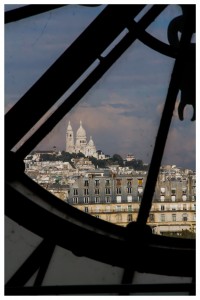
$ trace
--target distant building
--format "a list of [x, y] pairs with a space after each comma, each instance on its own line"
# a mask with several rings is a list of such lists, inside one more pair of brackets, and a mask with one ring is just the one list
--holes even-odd
[[[49, 151], [35, 151], [24, 159], [26, 174], [43, 187], [62, 200], [79, 209], [96, 217], [120, 226], [126, 226], [129, 222], [136, 221], [140, 207], [147, 176], [147, 172], [142, 170], [137, 170], [127, 167], [122, 167], [116, 164], [112, 165], [105, 169], [95, 169], [95, 167], [88, 157], [73, 158], [72, 163], [59, 160], [61, 152]], [[147, 223], [151, 227], [153, 232], [157, 234], [170, 235], [176, 236], [181, 235], [182, 230], [196, 231], [196, 173], [192, 170], [180, 168], [174, 165], [161, 166], [156, 185], [151, 208]], [[74, 142], [73, 130], [69, 121], [67, 129], [67, 152], [74, 153], [82, 153], [86, 156], [100, 156], [102, 160], [107, 158], [101, 150], [97, 151], [91, 138], [87, 144], [86, 134], [81, 122], [76, 134], [76, 141]], [[134, 156], [129, 154], [127, 157], [129, 161], [134, 160]], [[58, 160], [52, 160], [51, 157], [57, 158]], [[44, 155], [46, 159], [42, 159]]]
[[126, 158], [126, 161], [131, 161], [135, 160], [135, 158], [132, 154], [128, 154]]
[[91, 135], [88, 143], [87, 140], [86, 132], [82, 125], [82, 123], [80, 120], [80, 126], [77, 131], [76, 134], [76, 138], [74, 141], [74, 133], [71, 125], [69, 120], [69, 122], [67, 127], [66, 136], [66, 152], [73, 153], [83, 153], [86, 157], [90, 157], [91, 156], [97, 158], [98, 158], [98, 156], [95, 145], [93, 141]]
[[[40, 155], [51, 153], [37, 152], [32, 155], [28, 155], [24, 161], [26, 174], [43, 187], [59, 198], [73, 206], [100, 219], [122, 226], [126, 226], [130, 221], [136, 221], [142, 198], [147, 176], [147, 172], [124, 168], [114, 165], [107, 169], [95, 169], [95, 167], [88, 158], [84, 157], [73, 159], [74, 168], [69, 162], [57, 161], [44, 161], [39, 159]], [[195, 232], [196, 228], [196, 174], [191, 170], [179, 168], [173, 165], [161, 166], [153, 198], [152, 205], [147, 224], [151, 227], [153, 232], [158, 234], [179, 236], [184, 229]]]
[[97, 150], [98, 158], [100, 160], [105, 160], [110, 158], [110, 156], [109, 155], [105, 155], [102, 151], [103, 150]]

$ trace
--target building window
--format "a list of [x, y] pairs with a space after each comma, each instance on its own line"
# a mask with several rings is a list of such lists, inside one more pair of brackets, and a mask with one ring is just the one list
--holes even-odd
[[196, 213], [194, 213], [193, 217], [193, 221], [196, 221]]
[[182, 217], [183, 222], [184, 221], [188, 221], [188, 215], [187, 214], [183, 214]]
[[117, 222], [121, 222], [122, 220], [122, 215], [121, 214], [117, 214], [116, 216], [116, 220]]
[[130, 187], [127, 188], [127, 193], [130, 194], [132, 193], [132, 188]]
[[73, 197], [73, 204], [78, 204], [78, 197]]
[[150, 222], [154, 222], [154, 214], [150, 214], [149, 216], [149, 220]]
[[185, 186], [183, 189], [182, 187], [182, 191], [183, 195], [186, 195], [187, 188]]
[[89, 211], [88, 207], [84, 207], [84, 212], [86, 213], [90, 212]]
[[193, 204], [193, 210], [196, 211], [196, 204]]
[[161, 217], [160, 221], [161, 219], [161, 222], [165, 222], [165, 214], [161, 214], [160, 218]]
[[130, 202], [132, 202], [132, 195], [128, 195], [127, 197], [127, 201]]
[[116, 194], [121, 194], [121, 187], [117, 188], [116, 189]]
[[172, 194], [171, 199], [174, 203], [176, 201], [176, 197], [177, 196], [173, 195]]
[[183, 204], [183, 210], [187, 210], [187, 208], [186, 204]]
[[165, 196], [161, 195], [160, 197], [160, 201], [162, 201], [162, 203], [165, 199]]
[[142, 195], [143, 191], [143, 188], [142, 187], [138, 187], [138, 194], [141, 195]]
[[107, 196], [105, 198], [106, 203], [110, 203], [111, 201], [111, 197]]
[[84, 189], [84, 195], [89, 195], [89, 189]]
[[110, 180], [106, 180], [106, 186], [110, 186]]
[[165, 195], [165, 188], [163, 187], [162, 186], [160, 190], [162, 191], [160, 191], [161, 195]]
[[106, 194], [109, 195], [111, 194], [110, 188], [106, 188], [105, 191]]
[[89, 203], [89, 197], [84, 197], [84, 203]]
[[73, 195], [78, 195], [78, 189], [77, 188], [73, 190]]
[[138, 186], [143, 186], [143, 178], [138, 178]]
[[121, 205], [117, 205], [116, 208], [117, 213], [118, 212], [121, 211]]
[[182, 195], [182, 200], [185, 201], [187, 200], [187, 196], [186, 195]]
[[171, 191], [171, 200], [174, 201], [176, 200], [176, 188], [172, 188]]
[[172, 221], [175, 222], [176, 220], [176, 214], [172, 214]]
[[132, 219], [132, 214], [128, 214], [127, 219], [128, 222], [132, 222], [133, 218]]
[[95, 203], [100, 203], [100, 197], [95, 197]]
[[117, 186], [121, 186], [121, 179], [116, 179], [116, 184]]
[[100, 191], [99, 193], [99, 189], [95, 189], [95, 194], [98, 195], [99, 195]]
[[165, 206], [163, 205], [161, 205], [161, 211], [164, 211], [165, 210]]
[[132, 180], [131, 179], [127, 179], [127, 187], [131, 187], [132, 185]]
[[84, 186], [89, 186], [89, 182], [90, 181], [86, 180], [85, 179]]
[[99, 180], [95, 180], [95, 186], [98, 187], [99, 185]]
[[172, 205], [171, 209], [172, 211], [176, 211], [177, 210], [177, 206], [176, 205]]
[[192, 201], [196, 201], [196, 195], [192, 195]]
[[116, 199], [117, 203], [121, 203], [121, 196], [117, 196]]
[[132, 205], [128, 205], [128, 211], [131, 212], [132, 212]]

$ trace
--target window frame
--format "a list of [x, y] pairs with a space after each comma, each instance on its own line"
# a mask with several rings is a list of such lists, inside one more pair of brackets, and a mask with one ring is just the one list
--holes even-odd
[[[147, 199], [145, 204], [142, 200], [138, 220], [139, 227], [135, 227], [121, 228], [97, 219], [91, 217], [76, 209], [71, 207], [66, 203], [57, 201], [57, 198], [40, 187], [23, 173], [24, 171], [23, 159], [25, 155], [41, 137], [46, 135], [48, 130], [51, 130], [55, 125], [51, 118], [28, 141], [24, 146], [19, 149], [16, 153], [10, 152], [13, 146], [28, 129], [31, 123], [35, 123], [33, 119], [26, 123], [23, 129], [20, 122], [18, 128], [12, 128], [16, 132], [12, 133], [9, 125], [13, 122], [17, 124], [18, 113], [24, 106], [24, 100], [20, 99], [16, 106], [6, 115], [6, 142], [5, 146], [6, 158], [6, 215], [29, 230], [43, 237], [51, 231], [54, 242], [64, 248], [73, 250], [73, 246], [76, 241], [70, 234], [71, 230], [67, 230], [75, 228], [77, 233], [76, 238], [84, 235], [86, 239], [93, 240], [92, 250], [88, 247], [86, 242], [78, 250], [79, 254], [86, 253], [88, 257], [94, 257], [98, 260], [106, 263], [115, 264], [125, 268], [127, 267], [125, 258], [129, 248], [130, 244], [126, 247], [128, 232], [131, 232], [131, 236], [135, 235], [135, 230], [140, 231], [147, 219], [152, 199], [152, 190], [154, 186], [150, 188], [148, 178], [145, 188], [143, 198]], [[145, 261], [141, 261], [141, 265], [137, 266], [137, 270], [146, 270], [160, 274], [181, 274], [181, 276], [194, 275], [195, 255], [195, 242], [185, 240], [180, 243], [180, 240], [162, 237], [153, 237], [151, 234], [151, 243], [147, 247], [151, 252], [151, 258], [156, 260], [157, 254], [162, 252], [161, 246], [165, 245], [171, 254], [177, 251], [181, 254], [174, 259], [173, 255], [160, 266], [153, 266], [145, 256]], [[167, 132], [159, 145], [155, 146], [148, 177], [155, 183], [167, 135]], [[101, 237], [101, 242], [105, 243], [109, 249], [113, 249], [112, 255], [102, 256], [98, 249], [99, 243], [97, 232]], [[164, 107], [163, 116], [159, 129], [157, 140], [159, 140], [160, 133], [163, 129], [162, 123], [169, 119], [169, 125], [171, 120]], [[105, 22], [100, 22], [99, 31], [105, 28], [109, 28], [109, 18], [104, 17]], [[64, 232], [68, 234], [67, 242], [63, 239], [63, 235], [59, 232]], [[114, 253], [116, 248], [116, 243], [120, 252], [120, 260], [118, 255]], [[31, 215], [38, 215], [37, 224]], [[70, 222], [63, 218], [63, 214], [69, 216]], [[61, 107], [57, 111], [61, 120]], [[35, 100], [36, 98], [32, 89], [30, 93]], [[44, 224], [44, 216], [47, 217], [48, 223]], [[151, 249], [152, 245], [157, 249], [156, 253]], [[127, 15], [131, 15], [131, 12], [126, 8]], [[153, 22], [149, 13], [149, 23]], [[29, 218], [23, 213], [25, 208]], [[124, 27], [120, 21], [117, 26]], [[184, 257], [185, 264], [183, 269], [182, 262]], [[71, 108], [70, 103], [65, 111]], [[157, 8], [159, 16], [161, 8]], [[39, 112], [43, 114], [45, 107]], [[113, 14], [110, 22], [114, 21]], [[172, 271], [171, 265], [176, 266]], [[54, 207], [54, 212], [49, 208]], [[154, 165], [155, 158], [156, 156], [157, 161]], [[134, 6], [139, 9], [139, 5]], [[111, 12], [113, 8], [109, 6]], [[152, 165], [154, 168], [154, 174], [152, 169]], [[162, 45], [167, 49], [169, 47]], [[146, 195], [149, 195], [149, 201]], [[53, 233], [56, 228], [56, 234]], [[124, 16], [125, 21], [127, 16]], [[123, 16], [122, 12], [119, 13]], [[176, 61], [178, 60], [175, 55]]]

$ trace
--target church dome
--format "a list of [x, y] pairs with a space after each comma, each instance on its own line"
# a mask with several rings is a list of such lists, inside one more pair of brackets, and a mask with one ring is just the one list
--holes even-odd
[[79, 139], [81, 137], [82, 138], [86, 138], [86, 132], [84, 128], [82, 127], [82, 123], [80, 120], [80, 126], [78, 130], [77, 131], [76, 135]]
[[90, 141], [88, 143], [89, 146], [93, 147], [94, 145], [94, 143], [91, 136], [90, 137]]

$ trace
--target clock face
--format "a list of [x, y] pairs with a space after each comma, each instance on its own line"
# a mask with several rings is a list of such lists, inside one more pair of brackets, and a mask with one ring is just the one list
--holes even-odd
[[[132, 284], [134, 271], [160, 275], [183, 276], [186, 284], [178, 289], [187, 292], [195, 285], [189, 285], [194, 272], [196, 216], [195, 129], [195, 75], [195, 30], [194, 26], [195, 6], [165, 5], [36, 5], [20, 6], [17, 10], [6, 4], [5, 55], [5, 82], [6, 114], [5, 118], [6, 184], [6, 222], [8, 231], [6, 279], [7, 294], [29, 293], [22, 288], [27, 284], [33, 286], [31, 293], [61, 294], [61, 290], [40, 288], [43, 284], [49, 286], [79, 284], [103, 284], [102, 278], [107, 271], [106, 284], [119, 284], [117, 289], [109, 288], [106, 292], [135, 293], [131, 287], [126, 290], [121, 289], [119, 283]], [[17, 238], [19, 253], [15, 258], [12, 250], [14, 233], [20, 230], [24, 240], [33, 240], [32, 246], [25, 246], [27, 252], [21, 251], [23, 242]], [[78, 276], [74, 270], [72, 278], [62, 266], [66, 256], [70, 262], [70, 269], [76, 266], [80, 274], [90, 266], [90, 276]], [[155, 262], [159, 254], [171, 257], [160, 265]], [[63, 293], [77, 294], [77, 290], [64, 288]], [[138, 263], [131, 265], [132, 253], [139, 258]], [[191, 75], [186, 89], [184, 73]], [[101, 269], [101, 275], [95, 276], [95, 268]], [[55, 275], [62, 268], [58, 281]], [[188, 104], [193, 110], [188, 112]], [[15, 123], [19, 126], [9, 126]], [[12, 258], [9, 263], [9, 254]]]

